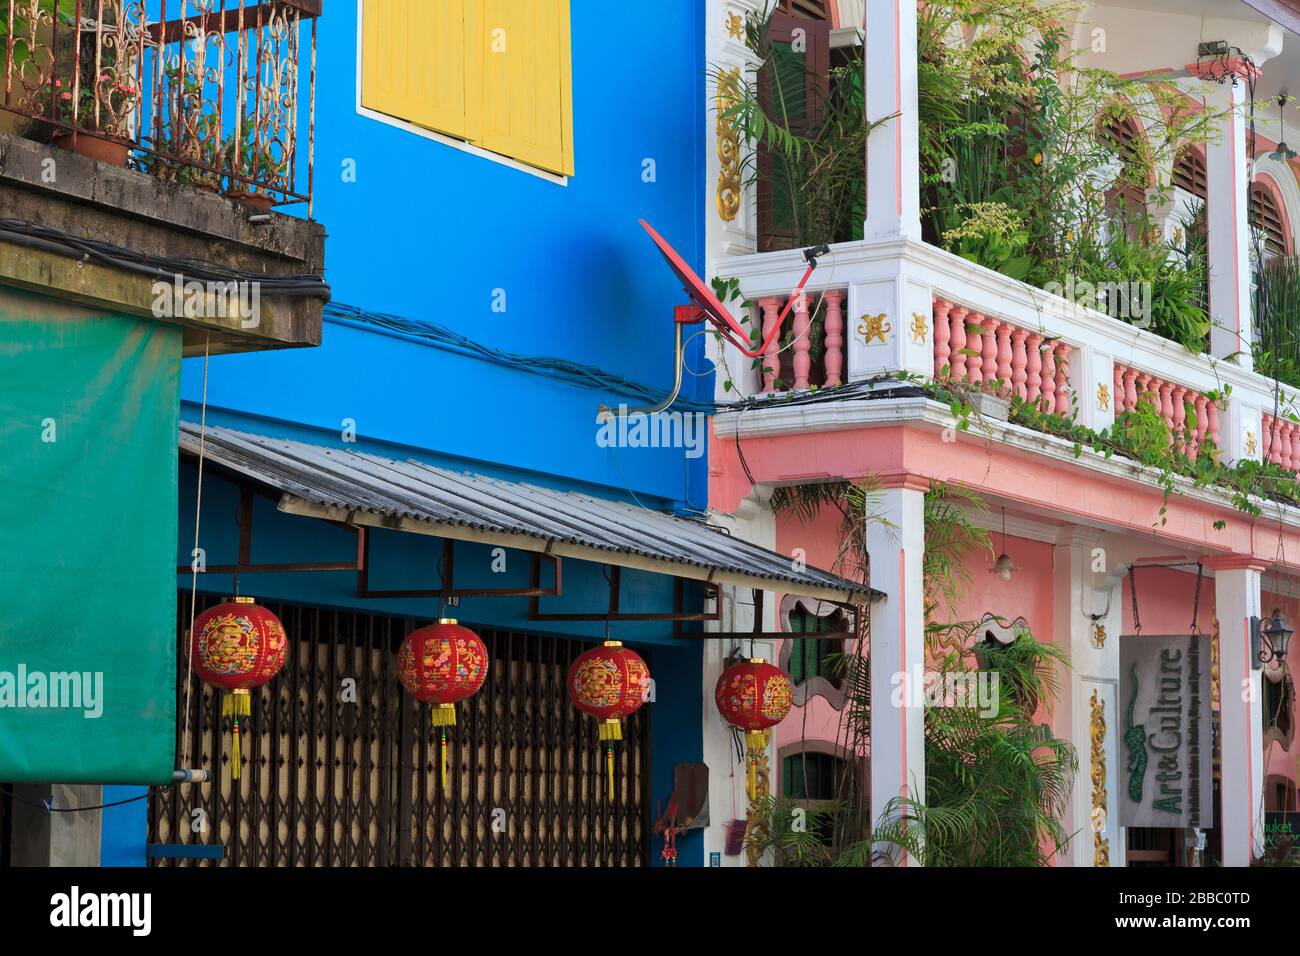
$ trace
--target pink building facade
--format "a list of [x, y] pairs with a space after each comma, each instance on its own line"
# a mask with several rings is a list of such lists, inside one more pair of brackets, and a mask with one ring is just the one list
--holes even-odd
[[[1149, 401], [1190, 461], [1209, 449], [1225, 463], [1256, 460], [1300, 471], [1300, 428], [1292, 411], [1293, 390], [1252, 371], [1247, 195], [1261, 182], [1280, 209], [1284, 246], [1293, 249], [1300, 198], [1295, 165], [1248, 149], [1243, 83], [1217, 83], [1186, 67], [1208, 30], [1245, 54], [1259, 88], [1300, 62], [1300, 39], [1285, 25], [1225, 0], [1221, 19], [1188, 16], [1176, 2], [1137, 13], [1118, 3], [1087, 3], [1071, 36], [1084, 47], [1099, 28], [1111, 39], [1105, 67], [1127, 74], [1162, 72], [1187, 95], [1224, 112], [1222, 135], [1204, 149], [1212, 330], [1208, 355], [1194, 355], [1151, 333], [1035, 289], [921, 241], [914, 2], [833, 0], [827, 6], [831, 43], [864, 45], [868, 118], [893, 117], [867, 141], [865, 238], [833, 245], [792, 310], [794, 343], [751, 364], [728, 345], [715, 348], [715, 359], [744, 401], [716, 415], [710, 457], [710, 509], [736, 533], [822, 568], [834, 566], [843, 536], [839, 513], [827, 508], [811, 522], [773, 513], [769, 500], [777, 488], [831, 482], [870, 484], [887, 530], [867, 530], [870, 584], [887, 596], [870, 610], [870, 658], [873, 688], [925, 660], [922, 564], [925, 492], [937, 482], [971, 490], [988, 509], [970, 516], [1019, 567], [1007, 580], [991, 572], [994, 554], [969, 560], [971, 587], [958, 609], [961, 618], [1014, 620], [1066, 651], [1060, 697], [1043, 717], [1078, 752], [1079, 768], [1064, 826], [1074, 836], [1056, 864], [1083, 866], [1183, 860], [1182, 835], [1129, 834], [1121, 827], [1117, 801], [1123, 772], [1119, 637], [1134, 633], [1132, 581], [1136, 580], [1141, 631], [1148, 635], [1192, 633], [1215, 634], [1217, 845], [1223, 865], [1248, 866], [1264, 853], [1264, 813], [1296, 809], [1300, 745], [1292, 740], [1297, 711], [1290, 677], [1300, 651], [1261, 667], [1252, 658], [1251, 621], [1278, 612], [1291, 628], [1300, 618], [1300, 509], [1259, 498], [1260, 514], [1249, 514], [1221, 490], [1176, 477], [1168, 497], [1153, 469], [1008, 420], [995, 402], [978, 408], [964, 426], [925, 384], [942, 379], [991, 397], [1018, 397], [1097, 431]], [[775, 730], [770, 758], [775, 793], [791, 787], [789, 759], [810, 754], [858, 763], [877, 808], [900, 794], [925, 797], [924, 713], [920, 706], [873, 706], [868, 752], [843, 751], [842, 693], [808, 664], [802, 642], [773, 640], [762, 649], [795, 677], [795, 710]], [[712, 274], [736, 281], [757, 326], [774, 320], [805, 270], [801, 250], [756, 252], [759, 225], [747, 211], [751, 187], [728, 182], [726, 125], [710, 120], [708, 152], [718, 194], [708, 197], [706, 229]], [[729, 25], [759, 5], [745, 0], [710, 0], [708, 61], [744, 70], [744, 51]], [[776, 593], [761, 608], [764, 629], [788, 631], [818, 616], [817, 603]], [[815, 358], [799, 338], [814, 313], [823, 317], [823, 346]], [[730, 606], [727, 623], [738, 632], [753, 622], [753, 609]], [[1256, 130], [1257, 144], [1286, 139], [1286, 123]], [[742, 192], [739, 204], [722, 201], [732, 185]]]

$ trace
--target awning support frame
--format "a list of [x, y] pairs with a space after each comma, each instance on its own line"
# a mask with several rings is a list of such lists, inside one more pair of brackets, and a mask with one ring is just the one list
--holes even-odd
[[[455, 539], [443, 538], [441, 579], [439, 588], [376, 590], [369, 587], [370, 545], [369, 529], [364, 526], [356, 526], [359, 534], [360, 565], [357, 578], [357, 597], [378, 599], [438, 597], [449, 605], [463, 597], [488, 597], [529, 596], [535, 602], [539, 596], [558, 596], [562, 594], [562, 560], [557, 556], [540, 552], [531, 552], [531, 586], [524, 588], [455, 588], [454, 583]], [[554, 584], [550, 587], [542, 587], [540, 566], [543, 558], [552, 564]]]
[[721, 589], [719, 585], [701, 581], [705, 591], [703, 602], [714, 601], [714, 611], [684, 612], [684, 579], [674, 576], [674, 610], [670, 612], [651, 612], [629, 613], [620, 611], [621, 567], [617, 565], [607, 565], [610, 571], [609, 603], [607, 612], [580, 612], [550, 613], [541, 611], [539, 597], [530, 598], [528, 617], [529, 621], [568, 621], [657, 622], [670, 621], [676, 624], [685, 621], [712, 622], [721, 620]]
[[761, 631], [764, 590], [753, 588], [754, 607], [759, 610], [754, 614], [754, 625], [751, 631], [686, 632], [676, 623], [672, 634], [675, 638], [693, 640], [759, 640], [768, 641], [798, 639], [829, 639], [852, 640], [858, 638], [858, 615], [860, 610], [858, 606], [836, 601], [825, 601], [841, 609], [849, 618], [854, 629], [849, 631], [821, 632]]

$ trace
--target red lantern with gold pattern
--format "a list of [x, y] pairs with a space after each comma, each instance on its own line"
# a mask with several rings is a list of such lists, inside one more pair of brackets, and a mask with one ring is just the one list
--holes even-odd
[[433, 705], [432, 724], [441, 730], [441, 779], [445, 790], [447, 775], [446, 739], [447, 727], [456, 725], [455, 703], [472, 696], [481, 688], [487, 675], [489, 661], [486, 646], [479, 636], [453, 619], [442, 618], [437, 623], [416, 630], [406, 637], [399, 651], [398, 672], [401, 683], [419, 700]]
[[232, 718], [232, 779], [240, 779], [241, 771], [240, 720], [251, 715], [251, 689], [259, 687], [274, 678], [284, 664], [287, 650], [287, 635], [278, 617], [269, 610], [257, 605], [252, 598], [237, 597], [203, 612], [194, 619], [191, 638], [193, 667], [202, 682], [224, 689], [222, 714]]
[[650, 679], [648, 667], [639, 655], [618, 641], [607, 641], [579, 655], [570, 667], [567, 680], [570, 695], [576, 708], [580, 711], [599, 720], [599, 739], [606, 742], [608, 787], [610, 799], [614, 798], [613, 742], [622, 739], [622, 719], [639, 709], [648, 698]]
[[715, 702], [726, 723], [745, 731], [749, 756], [748, 791], [752, 801], [755, 792], [757, 765], [767, 743], [767, 729], [779, 723], [788, 715], [792, 705], [792, 685], [786, 673], [760, 657], [734, 664], [720, 676], [715, 689]]

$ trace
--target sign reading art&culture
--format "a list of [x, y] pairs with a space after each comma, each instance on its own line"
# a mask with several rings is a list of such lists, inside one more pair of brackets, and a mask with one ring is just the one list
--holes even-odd
[[1213, 826], [1211, 717], [1211, 638], [1207, 635], [1128, 635], [1120, 637], [1120, 821], [1123, 826], [1209, 828]]

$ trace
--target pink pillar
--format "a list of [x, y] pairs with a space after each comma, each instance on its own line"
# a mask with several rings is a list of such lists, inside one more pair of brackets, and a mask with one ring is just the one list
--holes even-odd
[[1051, 344], [1042, 349], [1041, 394], [1040, 409], [1047, 413], [1054, 413], [1056, 409], [1056, 375], [1054, 355], [1055, 347]]
[[1013, 328], [1011, 335], [1012, 345], [1012, 373], [1011, 377], [1013, 394], [1023, 400], [1027, 397], [1026, 381], [1027, 379], [1026, 370], [1027, 361], [1026, 340], [1029, 334], [1027, 330], [1017, 328]]
[[977, 312], [971, 312], [968, 320], [967, 341], [967, 351], [973, 353], [968, 357], [967, 366], [967, 381], [972, 385], [978, 387], [983, 383], [983, 336], [982, 331], [984, 316]]
[[1014, 327], [1008, 323], [999, 323], [996, 334], [997, 340], [997, 362], [996, 375], [1004, 384], [999, 393], [1004, 397], [1011, 395], [1013, 378], [1011, 336]]
[[1172, 391], [1171, 397], [1173, 420], [1174, 443], [1176, 448], [1181, 451], [1185, 451], [1188, 444], [1185, 428], [1186, 417], [1185, 398], [1188, 390], [1182, 386], [1175, 386]]
[[[765, 352], [762, 360], [763, 374], [763, 384], [762, 391], [766, 393], [774, 391], [776, 380], [779, 374], [779, 342], [774, 339]], [[763, 332], [764, 340], [773, 331], [779, 318], [782, 301], [775, 297], [764, 297], [758, 301], [763, 314]]]
[[1042, 376], [1041, 372], [1042, 366], [1042, 336], [1037, 333], [1031, 333], [1028, 338], [1026, 344], [1027, 353], [1026, 376], [1026, 400], [1035, 404], [1041, 395]]
[[1069, 381], [1068, 383], [1069, 367], [1068, 360], [1072, 347], [1062, 342], [1056, 344], [1055, 357], [1056, 374], [1055, 378], [1056, 402], [1056, 414], [1068, 417], [1070, 410]]
[[1205, 442], [1208, 431], [1208, 424], [1207, 399], [1204, 394], [1197, 393], [1195, 397], [1195, 409], [1196, 421], [1194, 438], [1188, 451], [1189, 456], [1192, 461], [1196, 461]]
[[949, 313], [953, 307], [952, 303], [936, 296], [933, 301], [934, 325], [934, 374], [936, 378], [941, 377], [950, 362], [950, 343], [951, 331]]
[[829, 291], [823, 294], [826, 305], [824, 367], [827, 387], [836, 387], [842, 384], [843, 362], [843, 334], [844, 324], [842, 308], [846, 293], [838, 291]]
[[1291, 456], [1291, 464], [1289, 467], [1294, 471], [1300, 471], [1300, 426], [1291, 422], [1291, 440], [1290, 444]]
[[951, 329], [950, 343], [951, 353], [951, 379], [955, 382], [965, 381], [967, 357], [964, 353], [967, 345], [966, 319], [969, 314], [969, 310], [957, 304], [951, 311], [950, 323]]
[[1137, 392], [1135, 382], [1138, 373], [1135, 369], [1125, 366], [1123, 375], [1124, 387], [1124, 411], [1131, 411], [1136, 407], [1137, 397]]
[[1138, 373], [1135, 380], [1135, 387], [1136, 401], [1146, 401], [1149, 394], [1148, 385], [1153, 377], [1146, 373]]
[[1206, 415], [1208, 432], [1208, 436], [1215, 446], [1215, 451], [1214, 456], [1217, 460], [1220, 447], [1220, 435], [1219, 410], [1216, 402], [1211, 402], [1207, 400], [1206, 407]]
[[793, 325], [793, 348], [792, 365], [795, 389], [807, 389], [809, 385], [809, 376], [811, 368], [810, 343], [811, 322], [809, 315], [808, 297], [806, 293], [799, 293], [793, 307], [794, 316]]
[[983, 361], [982, 376], [986, 389], [992, 389], [992, 383], [998, 379], [998, 350], [997, 331], [1000, 324], [998, 320], [986, 316], [982, 321], [983, 335]]
[[1293, 450], [1293, 445], [1295, 426], [1290, 422], [1284, 421], [1281, 427], [1281, 466], [1291, 471], [1294, 467]]
[[1282, 464], [1281, 435], [1281, 420], [1270, 416], [1266, 420], [1269, 438], [1267, 455], [1269, 463]]
[[1159, 387], [1159, 406], [1160, 413], [1169, 431], [1169, 440], [1172, 445], [1175, 440], [1175, 433], [1172, 394], [1173, 384], [1161, 380]]
[[1113, 371], [1112, 394], [1114, 411], [1116, 415], [1120, 414], [1124, 409], [1124, 398], [1123, 367], [1117, 363], [1113, 365]]

